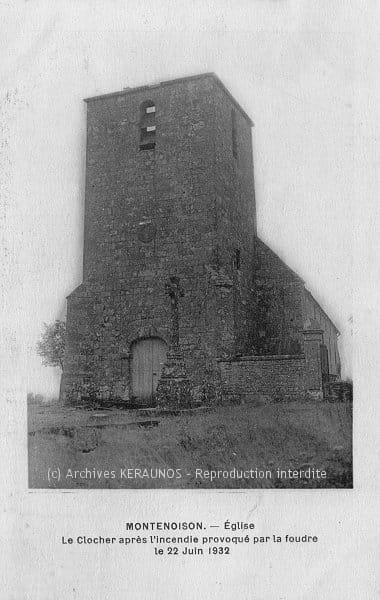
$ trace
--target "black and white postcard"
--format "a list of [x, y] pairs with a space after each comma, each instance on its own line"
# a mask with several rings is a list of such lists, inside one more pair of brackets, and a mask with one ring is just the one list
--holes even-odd
[[378, 482], [375, 474], [379, 451], [375, 428], [377, 331], [371, 320], [378, 309], [377, 239], [374, 188], [376, 132], [367, 121], [376, 108], [375, 64], [369, 58], [370, 39], [379, 46], [368, 6], [362, 11], [360, 4], [257, 0], [250, 2], [82, 1], [61, 3], [37, 1], [2, 3], [1, 154], [3, 286], [3, 456], [5, 460], [4, 531], [8, 561], [3, 596], [5, 600], [206, 598], [264, 600], [379, 598]]

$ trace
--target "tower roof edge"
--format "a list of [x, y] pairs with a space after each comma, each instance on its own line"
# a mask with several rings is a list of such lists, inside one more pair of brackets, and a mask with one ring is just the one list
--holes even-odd
[[88, 103], [96, 100], [136, 93], [146, 90], [151, 90], [162, 87], [200, 79], [212, 78], [217, 84], [226, 94], [243, 115], [250, 125], [253, 126], [254, 124], [250, 117], [237, 101], [220, 79], [213, 71], [205, 73], [168, 80], [154, 84], [140, 86], [132, 88], [126, 88], [122, 90], [105, 94], [98, 95], [85, 98], [84, 102]]

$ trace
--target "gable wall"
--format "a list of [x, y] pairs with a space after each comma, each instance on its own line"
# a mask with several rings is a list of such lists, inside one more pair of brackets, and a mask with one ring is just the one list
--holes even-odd
[[298, 354], [302, 347], [301, 331], [303, 327], [303, 281], [293, 273], [271, 249], [258, 239], [256, 246], [255, 284], [253, 348], [255, 354]]

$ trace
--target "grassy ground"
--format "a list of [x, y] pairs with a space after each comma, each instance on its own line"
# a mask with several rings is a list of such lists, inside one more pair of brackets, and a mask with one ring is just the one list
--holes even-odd
[[[351, 408], [348, 404], [306, 403], [271, 404], [262, 406], [245, 405], [222, 407], [164, 415], [158, 411], [69, 409], [54, 405], [32, 405], [28, 406], [29, 432], [29, 486], [40, 488], [52, 487], [65, 488], [311, 488], [352, 487], [352, 441]], [[326, 479], [290, 479], [279, 475], [276, 470], [307, 470], [308, 467], [326, 471]], [[267, 471], [265, 477], [247, 475], [239, 478], [230, 475], [234, 468], [238, 471], [257, 470]], [[169, 475], [178, 468], [181, 477], [157, 477], [157, 468]], [[220, 474], [211, 481], [204, 471], [228, 471], [227, 477]], [[73, 477], [74, 470], [82, 472]], [[111, 475], [106, 476], [104, 471], [109, 471]]]

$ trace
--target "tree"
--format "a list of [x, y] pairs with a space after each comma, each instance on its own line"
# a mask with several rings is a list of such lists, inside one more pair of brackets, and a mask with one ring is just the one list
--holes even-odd
[[44, 322], [44, 330], [39, 341], [38, 342], [36, 348], [37, 354], [43, 358], [42, 363], [46, 366], [58, 366], [63, 370], [63, 364], [65, 345], [65, 338], [66, 326], [64, 321], [55, 320], [55, 322], [49, 325]]

